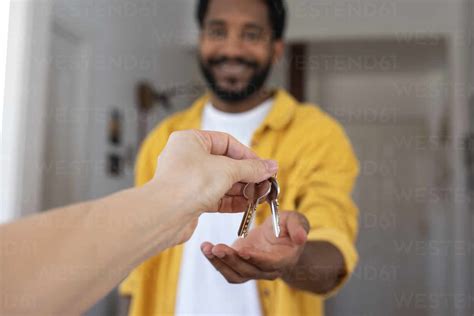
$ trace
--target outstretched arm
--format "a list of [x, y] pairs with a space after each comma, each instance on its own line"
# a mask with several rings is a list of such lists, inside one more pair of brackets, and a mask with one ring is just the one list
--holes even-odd
[[135, 267], [150, 256], [189, 239], [196, 225], [199, 215], [205, 210], [228, 212], [244, 209], [245, 200], [241, 195], [241, 182], [256, 182], [264, 180], [276, 172], [275, 162], [260, 160], [247, 148], [228, 135], [220, 133], [195, 131], [173, 133], [159, 158], [159, 167], [153, 180], [139, 188], [127, 190], [102, 199], [58, 209], [9, 224], [0, 226], [0, 290], [2, 294], [0, 305], [0, 314], [10, 315], [47, 314], [80, 314], [109, 291]]

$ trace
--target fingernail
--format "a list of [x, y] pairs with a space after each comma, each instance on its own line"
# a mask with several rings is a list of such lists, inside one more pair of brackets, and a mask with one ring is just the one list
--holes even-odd
[[278, 162], [277, 162], [273, 160], [265, 160], [265, 164], [267, 169], [270, 173], [276, 173], [278, 169]]
[[240, 255], [240, 257], [246, 260], [249, 260], [250, 258], [250, 256], [248, 255]]
[[225, 257], [225, 253], [221, 252], [217, 252], [219, 253], [215, 253], [216, 256], [221, 259]]

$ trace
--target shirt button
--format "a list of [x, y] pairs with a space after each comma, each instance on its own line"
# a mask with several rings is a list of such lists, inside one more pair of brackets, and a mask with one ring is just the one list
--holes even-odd
[[263, 291], [264, 296], [268, 297], [270, 294], [270, 290], [268, 288], [264, 288]]

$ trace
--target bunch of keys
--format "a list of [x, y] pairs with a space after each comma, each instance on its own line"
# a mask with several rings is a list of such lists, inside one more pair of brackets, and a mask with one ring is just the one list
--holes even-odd
[[258, 205], [265, 201], [269, 203], [271, 209], [273, 228], [275, 236], [278, 238], [280, 234], [280, 222], [278, 210], [279, 206], [278, 199], [280, 192], [279, 185], [275, 177], [272, 177], [267, 180], [257, 184], [249, 183], [243, 188], [243, 195], [249, 201], [248, 207], [243, 217], [238, 233], [238, 237], [244, 238], [247, 236], [249, 228], [253, 220]]

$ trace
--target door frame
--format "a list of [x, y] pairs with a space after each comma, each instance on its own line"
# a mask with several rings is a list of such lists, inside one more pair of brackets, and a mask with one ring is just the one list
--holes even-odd
[[2, 186], [5, 186], [2, 209], [2, 221], [8, 221], [18, 217], [37, 212], [40, 207], [41, 178], [43, 162], [43, 138], [44, 120], [38, 119], [43, 117], [46, 104], [46, 89], [47, 59], [49, 55], [49, 32], [52, 10], [52, 0], [46, 0], [40, 1], [26, 0], [24, 1], [11, 1], [8, 38], [6, 76], [5, 87], [5, 111], [4, 122], [8, 124], [7, 128], [9, 136], [2, 145], [5, 173]]
[[[94, 168], [91, 165], [91, 150], [87, 141], [91, 139], [91, 124], [92, 112], [90, 92], [92, 79], [91, 64], [91, 48], [86, 36], [79, 30], [63, 19], [53, 16], [51, 25], [50, 36], [50, 62], [52, 62], [53, 55], [52, 47], [55, 33], [78, 44], [78, 53], [81, 59], [81, 66], [77, 68], [79, 73], [78, 80], [78, 98], [77, 103], [80, 107], [82, 129], [84, 134], [81, 138], [77, 152], [81, 153], [79, 159], [85, 163], [86, 168]], [[79, 184], [78, 199], [85, 200], [91, 197], [90, 186], [87, 186], [87, 180], [83, 178], [78, 178]], [[52, 77], [51, 64], [49, 64], [47, 76], [48, 88], [48, 102], [51, 98], [50, 91], [50, 86]], [[43, 158], [46, 166], [48, 165], [45, 152]], [[48, 185], [45, 182], [46, 178], [43, 173], [42, 178], [44, 185]], [[48, 127], [49, 126], [45, 126], [43, 132], [46, 136]], [[44, 139], [43, 147], [47, 147], [46, 139]], [[44, 193], [42, 190], [41, 194], [42, 198]], [[42, 199], [40, 204], [44, 205]]]
[[[469, 252], [472, 247], [470, 237], [472, 212], [468, 200], [470, 192], [467, 186], [467, 169], [465, 155], [464, 141], [470, 130], [469, 109], [469, 67], [469, 45], [464, 42], [466, 38], [472, 47], [472, 39], [469, 26], [471, 22], [469, 21], [470, 7], [469, 1], [460, 1], [458, 16], [460, 17], [456, 22], [456, 31], [449, 34], [448, 48], [451, 77], [451, 96], [450, 100], [452, 105], [451, 126], [453, 160], [452, 164], [454, 176], [453, 187], [455, 193], [454, 202], [452, 235], [453, 249], [456, 242], [461, 241], [464, 246], [464, 250]], [[471, 260], [474, 254], [458, 255], [452, 255], [453, 271], [453, 295], [461, 295], [464, 300], [468, 300], [469, 304], [465, 304], [458, 308], [454, 305], [453, 315], [459, 316], [472, 315], [472, 286], [470, 282], [472, 272]], [[455, 196], [465, 197], [460, 199]]]

